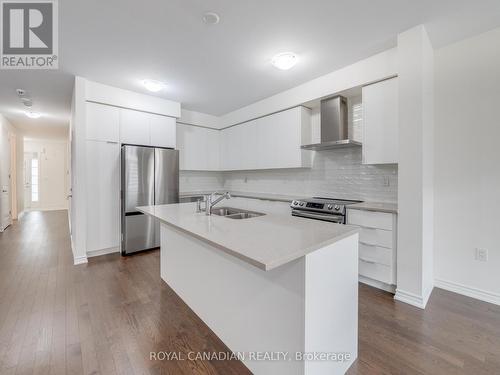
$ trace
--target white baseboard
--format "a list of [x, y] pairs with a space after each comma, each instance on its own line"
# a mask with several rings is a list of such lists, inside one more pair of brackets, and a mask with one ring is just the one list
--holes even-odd
[[77, 256], [79, 257], [74, 257], [74, 265], [77, 265], [84, 264], [88, 263], [87, 257], [85, 256]]
[[435, 279], [435, 286], [439, 288], [480, 300], [486, 302], [492, 303], [493, 304], [500, 305], [500, 294], [492, 292], [486, 291], [480, 289], [467, 286], [457, 283], [445, 280], [439, 279]]
[[103, 249], [91, 251], [87, 251], [87, 258], [105, 255], [108, 254], [121, 252], [119, 247], [113, 247], [111, 248]]
[[28, 212], [39, 211], [53, 211], [68, 210], [68, 207], [64, 207], [62, 206], [60, 207], [42, 208], [32, 208], [26, 209], [24, 210]]
[[429, 298], [432, 292], [432, 288], [423, 295], [418, 295], [410, 292], [404, 291], [398, 288], [397, 287], [394, 299], [411, 305], [423, 309], [425, 309]]
[[372, 279], [359, 275], [359, 282], [360, 282], [365, 284], [388, 292], [394, 294], [396, 290], [396, 286], [384, 283], [377, 280]]

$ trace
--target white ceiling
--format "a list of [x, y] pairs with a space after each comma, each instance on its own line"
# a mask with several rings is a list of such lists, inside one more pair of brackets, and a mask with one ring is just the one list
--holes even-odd
[[[58, 71], [0, 71], [0, 110], [17, 126], [67, 125], [74, 74], [109, 85], [146, 93], [139, 83], [142, 78], [164, 80], [169, 86], [157, 96], [182, 102], [184, 108], [216, 115], [223, 114], [285, 90], [396, 45], [396, 34], [424, 22], [435, 48], [500, 25], [500, 1], [496, 0], [306, 0], [190, 0], [147, 1], [115, 0], [65, 0], [59, 2], [60, 40]], [[268, 62], [272, 56], [285, 50], [299, 53], [300, 63], [290, 71], [279, 71]], [[36, 110], [46, 114], [41, 120], [31, 120], [22, 114], [23, 107], [15, 93], [15, 88], [23, 88], [31, 92]], [[200, 19], [205, 11], [215, 11], [222, 17], [219, 25], [204, 25]]]

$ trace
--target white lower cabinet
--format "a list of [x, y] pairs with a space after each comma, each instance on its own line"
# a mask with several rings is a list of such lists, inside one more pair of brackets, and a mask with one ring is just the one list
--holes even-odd
[[354, 209], [348, 209], [347, 216], [347, 224], [360, 227], [359, 238], [359, 269], [360, 281], [365, 282], [373, 286], [379, 287], [393, 292], [396, 284], [397, 237], [397, 215], [390, 213], [358, 210]]
[[87, 217], [87, 252], [105, 250], [113, 248], [119, 249], [120, 243], [120, 146], [117, 142], [95, 141], [87, 140], [86, 145], [87, 158], [86, 175]]

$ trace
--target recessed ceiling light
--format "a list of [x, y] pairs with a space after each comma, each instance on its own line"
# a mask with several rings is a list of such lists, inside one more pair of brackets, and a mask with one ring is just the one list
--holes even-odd
[[297, 63], [298, 59], [297, 55], [295, 53], [291, 52], [283, 52], [285, 53], [281, 53], [274, 56], [271, 61], [272, 65], [281, 70], [287, 70], [293, 67]]
[[32, 111], [26, 111], [25, 113], [29, 118], [36, 119], [41, 117], [41, 113]]
[[142, 83], [146, 89], [152, 92], [158, 92], [163, 89], [164, 89], [166, 85], [164, 83], [159, 81], [146, 79], [147, 80], [143, 80]]
[[203, 22], [206, 24], [212, 25], [217, 24], [220, 22], [220, 17], [217, 13], [213, 12], [208, 12], [204, 14], [202, 18]]

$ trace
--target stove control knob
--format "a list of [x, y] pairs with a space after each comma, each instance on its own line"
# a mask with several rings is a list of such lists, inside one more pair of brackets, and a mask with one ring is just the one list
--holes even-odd
[[304, 202], [300, 202], [299, 206], [300, 204], [300, 206], [304, 206]]
[[340, 210], [340, 206], [339, 205], [335, 205], [335, 210], [338, 210], [336, 211]]
[[330, 204], [327, 206], [328, 210], [332, 210], [333, 208], [334, 207]]
[[294, 200], [292, 203], [292, 205], [296, 206], [298, 203], [298, 202]]

